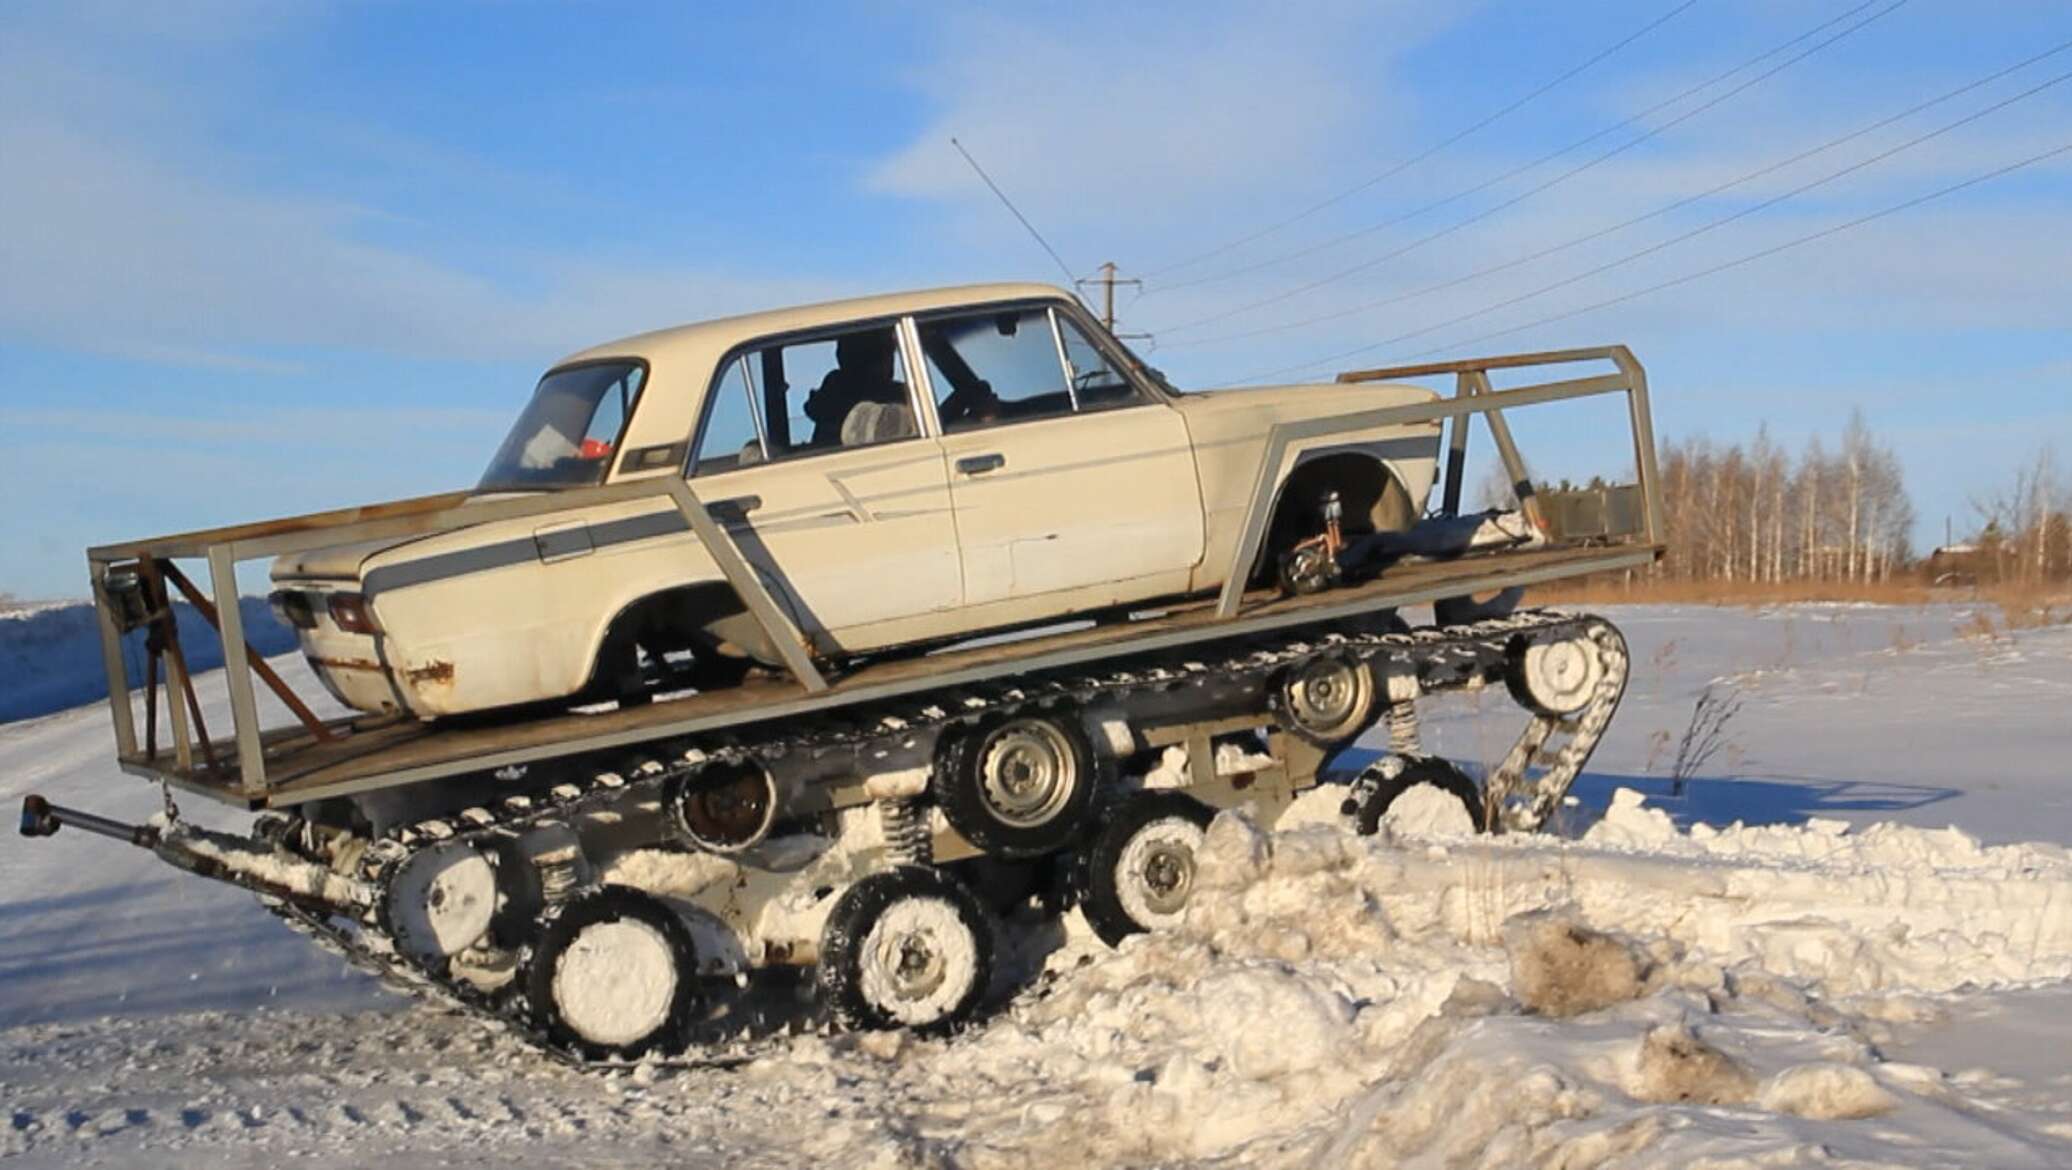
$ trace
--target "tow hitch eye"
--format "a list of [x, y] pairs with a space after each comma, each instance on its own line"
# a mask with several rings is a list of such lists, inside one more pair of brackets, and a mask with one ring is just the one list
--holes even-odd
[[155, 848], [160, 839], [160, 831], [149, 825], [134, 825], [52, 804], [38, 794], [24, 796], [19, 830], [24, 837], [49, 837], [68, 824], [85, 831], [147, 848]]
[[19, 830], [24, 837], [45, 837], [53, 835], [59, 827], [59, 821], [52, 815], [48, 801], [37, 795], [24, 796]]

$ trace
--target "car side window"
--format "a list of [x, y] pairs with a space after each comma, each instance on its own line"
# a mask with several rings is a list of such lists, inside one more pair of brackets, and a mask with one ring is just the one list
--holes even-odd
[[1053, 310], [1062, 344], [1078, 410], [1087, 411], [1137, 405], [1147, 401], [1141, 391], [1120, 372], [1070, 317]]
[[765, 461], [765, 449], [747, 359], [738, 357], [731, 360], [712, 388], [693, 469], [693, 475], [710, 475]]
[[752, 463], [875, 445], [920, 435], [895, 326], [883, 325], [752, 348], [736, 356], [716, 381], [695, 465], [697, 475]]
[[946, 433], [956, 433], [994, 424], [1071, 414], [1073, 403], [1047, 308], [997, 310], [925, 320], [919, 324], [920, 343], [927, 358], [939, 415]]

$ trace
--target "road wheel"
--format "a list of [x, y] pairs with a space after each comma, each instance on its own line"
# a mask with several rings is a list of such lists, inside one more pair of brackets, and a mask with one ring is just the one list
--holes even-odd
[[1514, 699], [1535, 714], [1556, 719], [1571, 716], [1588, 706], [1607, 671], [1603, 653], [1588, 634], [1578, 633], [1563, 637], [1519, 637], [1507, 648], [1505, 680]]
[[696, 951], [689, 929], [673, 911], [650, 895], [625, 887], [605, 886], [543, 910], [524, 974], [531, 1012], [553, 1041], [594, 1058], [632, 1058], [679, 1037], [698, 1004]]
[[904, 1027], [923, 1032], [947, 1031], [969, 1017], [983, 996], [991, 974], [993, 929], [974, 897], [949, 874], [928, 867], [902, 866], [865, 876], [844, 892], [830, 913], [820, 938], [817, 979], [837, 1019], [851, 1027], [873, 1029]]
[[1007, 858], [1027, 858], [1049, 853], [1070, 843], [1080, 835], [1090, 817], [1096, 794], [1098, 773], [1093, 749], [1077, 723], [1063, 717], [1012, 717], [984, 722], [947, 742], [931, 778], [934, 798], [952, 827], [983, 852]]
[[1318, 656], [1288, 668], [1275, 680], [1270, 700], [1283, 728], [1323, 748], [1338, 748], [1371, 726], [1377, 715], [1377, 688], [1371, 667], [1349, 654], [1333, 653]]
[[1412, 757], [1386, 756], [1370, 765], [1353, 781], [1352, 788], [1356, 795], [1348, 799], [1345, 811], [1355, 819], [1358, 834], [1375, 835], [1387, 810], [1402, 794], [1418, 784], [1430, 784], [1456, 797], [1466, 809], [1475, 832], [1486, 832], [1486, 820], [1482, 794], [1473, 780], [1450, 761], [1435, 757]]
[[428, 971], [443, 972], [447, 960], [486, 937], [502, 904], [498, 869], [490, 856], [463, 842], [450, 841], [419, 850], [406, 859], [388, 878], [376, 908], [378, 919], [400, 952]]
[[1177, 922], [1193, 894], [1197, 863], [1214, 810], [1177, 791], [1144, 791], [1126, 797], [1079, 856], [1074, 878], [1076, 898], [1090, 927], [1111, 948], [1130, 935], [1168, 928]]

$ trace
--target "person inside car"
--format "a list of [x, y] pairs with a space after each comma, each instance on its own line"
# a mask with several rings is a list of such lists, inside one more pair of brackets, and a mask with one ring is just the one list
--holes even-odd
[[[897, 437], [899, 418], [903, 413], [908, 435], [919, 432], [913, 426], [907, 387], [894, 376], [897, 346], [890, 328], [842, 335], [836, 342], [836, 366], [807, 399], [803, 411], [815, 425], [809, 446], [817, 448], [857, 444]], [[866, 403], [883, 409], [864, 412], [870, 419], [853, 428], [848, 425], [853, 412]], [[853, 431], [868, 437], [848, 441], [844, 433]]]

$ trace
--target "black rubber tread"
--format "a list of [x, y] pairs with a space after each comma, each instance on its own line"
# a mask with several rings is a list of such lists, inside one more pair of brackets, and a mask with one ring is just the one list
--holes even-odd
[[[656, 897], [631, 887], [605, 885], [543, 910], [538, 922], [538, 934], [525, 953], [521, 975], [530, 1011], [551, 1044], [573, 1051], [590, 1060], [635, 1058], [659, 1046], [667, 1048], [678, 1045], [699, 1005], [698, 963], [694, 939], [683, 920]], [[662, 1026], [641, 1039], [626, 1045], [600, 1045], [575, 1034], [560, 1017], [551, 989], [556, 965], [568, 946], [589, 926], [633, 919], [656, 928], [669, 943], [680, 964], [671, 1009]]]
[[1487, 832], [1483, 795], [1473, 780], [1457, 766], [1441, 757], [1423, 757], [1409, 760], [1394, 780], [1382, 778], [1374, 771], [1387, 761], [1385, 757], [1370, 766], [1355, 783], [1356, 789], [1366, 788], [1364, 796], [1347, 800], [1359, 835], [1373, 835], [1378, 832], [1381, 819], [1397, 798], [1420, 783], [1430, 784], [1455, 796], [1465, 806], [1476, 833]]
[[[1337, 750], [1352, 742], [1371, 728], [1380, 718], [1386, 709], [1382, 680], [1376, 676], [1372, 665], [1352, 653], [1333, 653], [1315, 657], [1287, 667], [1272, 678], [1268, 688], [1268, 705], [1281, 729], [1327, 751]], [[1320, 733], [1304, 727], [1290, 710], [1286, 692], [1287, 682], [1299, 671], [1325, 658], [1341, 661], [1367, 676], [1367, 708], [1338, 731]]]
[[[971, 1018], [982, 1001], [993, 976], [994, 926], [972, 893], [948, 872], [927, 866], [905, 865], [869, 874], [852, 884], [839, 898], [824, 925], [819, 942], [816, 979], [824, 1000], [840, 1023], [851, 1028], [881, 1030], [904, 1027], [920, 1035], [935, 1035], [953, 1031]], [[978, 973], [970, 989], [937, 1020], [909, 1025], [868, 1000], [863, 987], [861, 949], [873, 925], [890, 907], [910, 899], [935, 899], [947, 902], [970, 933]]]
[[[952, 828], [985, 853], [1008, 859], [1034, 858], [1067, 847], [1083, 836], [1091, 819], [1103, 777], [1103, 769], [1082, 726], [1062, 707], [1034, 715], [1012, 714], [985, 718], [969, 729], [944, 736], [930, 779], [931, 794]], [[1012, 724], [1039, 720], [1060, 732], [1073, 757], [1077, 785], [1053, 817], [1040, 825], [1018, 827], [995, 818], [983, 797], [980, 769], [987, 744], [996, 733]]]
[[1092, 930], [1111, 949], [1131, 935], [1145, 932], [1151, 928], [1133, 918], [1123, 905], [1118, 892], [1116, 867], [1131, 841], [1149, 824], [1175, 817], [1186, 819], [1206, 830], [1217, 811], [1179, 790], [1166, 789], [1131, 792], [1113, 807], [1092, 839], [1075, 854], [1071, 883], [1074, 899]]

